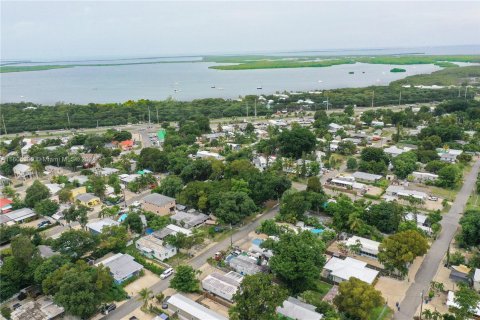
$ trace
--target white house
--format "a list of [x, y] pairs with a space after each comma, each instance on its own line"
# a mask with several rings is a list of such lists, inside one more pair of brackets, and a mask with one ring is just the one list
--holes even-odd
[[25, 164], [20, 163], [13, 167], [13, 172], [15, 177], [19, 179], [25, 179], [30, 178], [34, 175], [33, 171], [30, 166]]
[[438, 179], [438, 175], [432, 173], [424, 172], [419, 172], [415, 171], [411, 173], [414, 179], [414, 181], [418, 182], [433, 181], [437, 180]]
[[181, 319], [198, 320], [228, 320], [227, 318], [215, 312], [192, 300], [178, 293], [171, 296], [167, 301], [169, 309], [178, 314]]
[[140, 251], [146, 256], [151, 258], [155, 258], [161, 261], [163, 261], [169, 258], [174, 256], [177, 252], [177, 248], [173, 246], [167, 244], [163, 246], [163, 240], [159, 239], [153, 235], [149, 235], [139, 238], [135, 243], [136, 248]]
[[380, 242], [357, 236], [353, 236], [344, 241], [345, 245], [350, 246], [360, 244], [360, 249], [359, 253], [360, 255], [370, 257], [376, 259], [378, 255], [379, 251]]
[[222, 274], [214, 272], [203, 279], [201, 283], [204, 290], [220, 297], [231, 302], [233, 301], [233, 296], [237, 291], [243, 278], [242, 275], [233, 271], [231, 271], [226, 274]]
[[407, 198], [412, 197], [419, 200], [424, 201], [429, 197], [426, 193], [420, 191], [412, 190], [405, 189], [403, 186], [390, 185], [386, 190], [386, 195], [388, 196], [402, 198]]
[[110, 273], [118, 285], [125, 281], [132, 277], [139, 275], [144, 266], [135, 261], [133, 257], [128, 254], [118, 253], [114, 255], [106, 258], [95, 264], [97, 266], [102, 265], [109, 268]]
[[276, 310], [277, 313], [289, 319], [302, 320], [319, 320], [323, 318], [322, 314], [316, 312], [316, 307], [312, 305], [303, 302], [293, 297], [290, 297], [282, 303], [282, 305], [277, 307]]
[[224, 160], [224, 157], [217, 153], [215, 153], [207, 151], [198, 151], [196, 154], [196, 158], [198, 159], [202, 159], [213, 158], [217, 160]]
[[331, 132], [335, 133], [336, 132], [345, 128], [341, 125], [334, 123], [330, 123], [328, 126], [328, 131]]
[[405, 216], [405, 220], [408, 221], [415, 221], [417, 225], [418, 228], [424, 231], [429, 234], [432, 232], [432, 229], [426, 225], [428, 217], [427, 215], [416, 213], [418, 214], [411, 213], [407, 213]]
[[384, 122], [382, 121], [377, 121], [375, 120], [371, 122], [371, 126], [374, 127], [384, 127]]
[[348, 281], [352, 277], [357, 278], [371, 285], [375, 280], [379, 273], [378, 271], [368, 268], [366, 263], [362, 261], [348, 257], [344, 259], [341, 259], [336, 257], [332, 257], [324, 266], [324, 276], [337, 283], [340, 283], [344, 281]]
[[478, 268], [477, 268], [474, 273], [473, 280], [473, 286], [475, 290], [480, 291], [480, 269]]
[[100, 234], [103, 232], [103, 228], [106, 227], [116, 226], [120, 225], [120, 223], [110, 218], [106, 218], [93, 222], [88, 223], [86, 226], [89, 231], [94, 234]]
[[[446, 304], [448, 307], [458, 308], [460, 306], [456, 303], [455, 298], [455, 293], [452, 291], [448, 291], [447, 295], [447, 299]], [[479, 302], [476, 308], [471, 310], [471, 313], [475, 315], [476, 317], [480, 317], [480, 304]]]
[[232, 268], [239, 273], [243, 275], [252, 275], [258, 273], [262, 271], [261, 267], [257, 264], [257, 259], [246, 256], [241, 255], [231, 258], [228, 262], [231, 268]]
[[407, 147], [401, 148], [396, 147], [398, 146], [390, 146], [392, 147], [385, 148], [384, 151], [387, 154], [393, 157], [395, 157], [403, 153], [410, 151], [411, 149]]
[[358, 171], [353, 173], [353, 177], [355, 178], [355, 181], [359, 181], [373, 183], [378, 181], [383, 178], [382, 177], [381, 175], [373, 174], [364, 172], [360, 172]]

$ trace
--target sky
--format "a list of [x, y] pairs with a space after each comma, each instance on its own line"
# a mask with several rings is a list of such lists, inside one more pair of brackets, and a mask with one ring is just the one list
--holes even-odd
[[149, 1], [74, 1], [7, 1], [1, 0], [1, 59], [66, 59], [122, 57], [150, 57], [180, 55], [254, 53], [355, 48], [422, 47], [431, 46], [480, 44], [480, 2], [441, 2], [347, 1], [326, 2], [318, 1], [211, 1], [175, 1], [171, 2]]

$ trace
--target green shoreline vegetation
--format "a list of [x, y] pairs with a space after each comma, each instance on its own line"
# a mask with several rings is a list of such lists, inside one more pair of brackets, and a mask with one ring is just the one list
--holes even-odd
[[[147, 122], [149, 109], [155, 116], [158, 109], [158, 118], [152, 117], [152, 122], [180, 121], [189, 119], [193, 117], [207, 117], [211, 119], [224, 118], [238, 118], [246, 116], [246, 104], [254, 106], [257, 95], [245, 96], [242, 100], [232, 99], [210, 98], [187, 101], [178, 101], [171, 99], [159, 101], [143, 100], [100, 104], [92, 103], [85, 105], [58, 103], [54, 105], [43, 105], [26, 102], [22, 103], [8, 103], [0, 104], [1, 117], [5, 122], [7, 133], [31, 132], [44, 130], [93, 128], [99, 126], [113, 126], [142, 123]], [[373, 91], [375, 96], [374, 105], [378, 107], [393, 105], [398, 105], [400, 91], [402, 104], [424, 103], [454, 99], [458, 97], [459, 87], [471, 84], [467, 93], [467, 98], [471, 99], [480, 91], [480, 87], [474, 83], [474, 79], [480, 77], [480, 66], [467, 66], [469, 67], [448, 68], [428, 74], [410, 76], [393, 82], [386, 86], [374, 86], [359, 88], [346, 88], [327, 90], [320, 92], [302, 92], [294, 95], [284, 92], [289, 97], [282, 101], [272, 94], [263, 94], [266, 100], [273, 100], [277, 102], [271, 105], [263, 103], [257, 103], [257, 115], [268, 117], [283, 110], [298, 111], [303, 107], [297, 103], [299, 99], [305, 100], [310, 99], [315, 103], [309, 107], [312, 111], [325, 108], [325, 102], [328, 98], [330, 109], [343, 109], [345, 105], [355, 105], [359, 107], [371, 107]], [[437, 85], [442, 87], [435, 90], [415, 87], [417, 85]], [[3, 126], [0, 126], [1, 133], [4, 133]]]
[[219, 70], [239, 70], [262, 69], [291, 68], [322, 67], [328, 67], [338, 65], [361, 63], [372, 64], [401, 65], [433, 64], [443, 68], [454, 67], [459, 67], [453, 62], [480, 63], [480, 55], [444, 55], [432, 56], [418, 55], [384, 56], [369, 57], [363, 56], [344, 57], [326, 56], [305, 56], [301, 57], [291, 56], [271, 56], [253, 55], [251, 56], [205, 56], [202, 60], [176, 61], [155, 61], [123, 63], [83, 64], [47, 65], [16, 66], [6, 65], [0, 66], [0, 73], [39, 71], [65, 68], [84, 67], [122, 66], [135, 65], [169, 63], [190, 63], [199, 62], [228, 63], [228, 65], [217, 65], [211, 66], [208, 68]]
[[[243, 56], [235, 57], [228, 57], [228, 59], [218, 59], [214, 57], [204, 59], [204, 61], [222, 63], [233, 63], [230, 65], [224, 65], [212, 66], [209, 68], [220, 70], [237, 70], [260, 69], [285, 68], [325, 67], [344, 64], [364, 63], [369, 64], [404, 65], [427, 64], [434, 64], [441, 67], [451, 67], [458, 66], [453, 62], [480, 63], [480, 55], [447, 55], [430, 56], [416, 55], [414, 56], [389, 56], [367, 57], [334, 58], [328, 57], [272, 57], [266, 56], [262, 58], [258, 56], [247, 57]], [[324, 60], [312, 60], [322, 58]]]
[[390, 71], [390, 72], [395, 73], [401, 73], [406, 72], [406, 69], [400, 68], [392, 68]]

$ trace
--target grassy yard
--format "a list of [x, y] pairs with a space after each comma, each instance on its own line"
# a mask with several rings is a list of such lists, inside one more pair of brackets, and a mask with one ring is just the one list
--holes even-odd
[[383, 307], [384, 306], [373, 309], [370, 318], [370, 320], [383, 320], [392, 319], [393, 313], [391, 309], [386, 306], [385, 307], [386, 308], [384, 312], [384, 307]]
[[467, 203], [467, 210], [474, 209], [479, 209], [480, 207], [480, 195], [476, 193], [473, 193], [470, 197]]
[[318, 280], [316, 283], [316, 288], [313, 290], [309, 290], [305, 291], [302, 295], [306, 302], [313, 305], [317, 305], [321, 302], [323, 298], [328, 292], [332, 287], [332, 285], [322, 281]]

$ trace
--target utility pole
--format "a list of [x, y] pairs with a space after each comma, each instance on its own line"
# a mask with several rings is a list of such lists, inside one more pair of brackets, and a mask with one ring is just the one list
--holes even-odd
[[246, 115], [248, 119], [249, 114], [248, 101], [246, 104]]
[[329, 98], [327, 95], [327, 112], [329, 109]]
[[461, 86], [460, 88], [459, 86], [458, 97], [460, 97], [461, 90]]
[[374, 105], [374, 91], [372, 91], [372, 99], [371, 106], [373, 109]]
[[422, 319], [423, 308], [424, 298], [424, 290], [422, 290], [421, 294], [421, 298], [420, 313], [420, 320]]
[[67, 115], [68, 123], [69, 129], [71, 125], [70, 124], [70, 120], [68, 112]]
[[158, 111], [158, 107], [156, 107], [156, 114], [157, 120], [157, 124], [159, 124], [159, 118]]
[[150, 109], [150, 107], [148, 107], [148, 120], [149, 126], [151, 124]]
[[464, 97], [466, 101], [467, 98], [467, 94], [468, 86], [466, 86], [465, 91], [465, 96]]
[[96, 126], [98, 130], [99, 124], [99, 120], [97, 120], [97, 126]]
[[2, 115], [2, 119], [4, 131], [5, 136], [7, 133], [7, 131], [5, 123], [3, 113]]
[[233, 238], [232, 229], [232, 225], [230, 222], [230, 236], [231, 246], [229, 247], [233, 248]]
[[257, 103], [257, 99], [255, 99], [254, 110], [254, 115], [256, 120], [257, 115], [257, 111], [256, 107]]
[[400, 90], [399, 99], [399, 104], [398, 104], [400, 108], [401, 103], [401, 99], [402, 95], [401, 96], [402, 92]]

